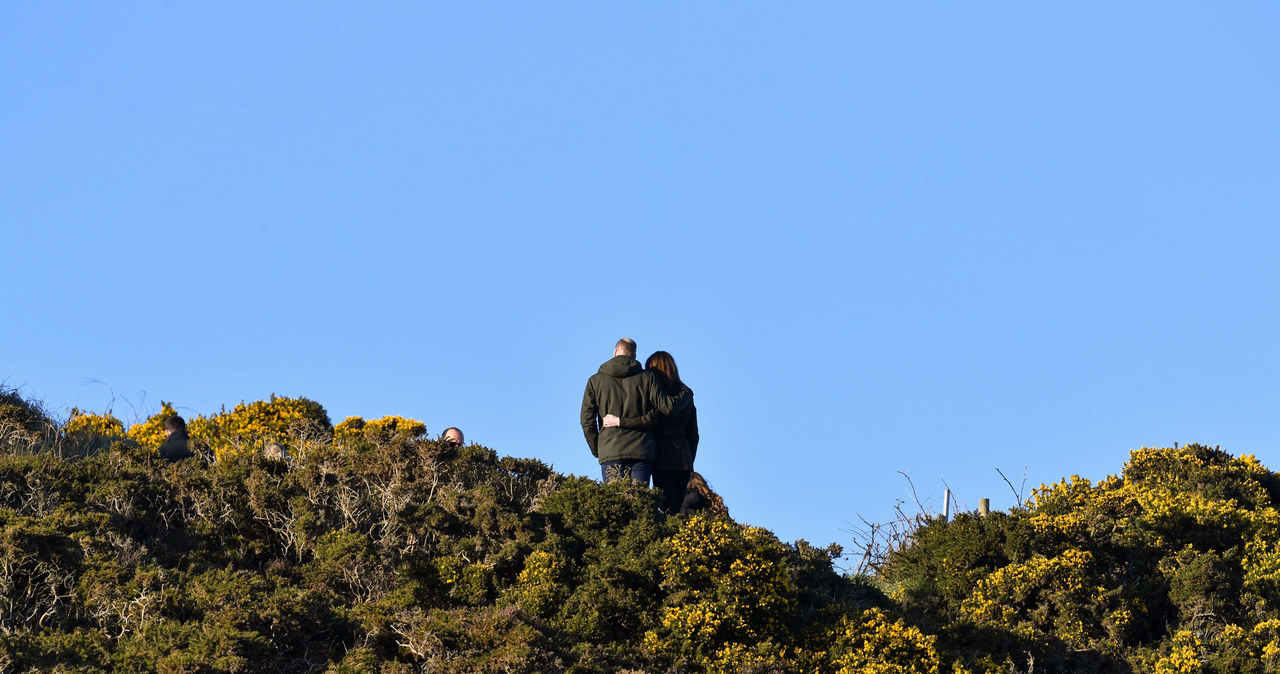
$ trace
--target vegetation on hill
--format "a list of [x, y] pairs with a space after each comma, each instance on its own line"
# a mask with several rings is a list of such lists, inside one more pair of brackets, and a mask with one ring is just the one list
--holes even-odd
[[[1039, 488], [1025, 506], [1011, 512], [917, 520], [905, 545], [885, 552], [871, 575], [841, 574], [834, 565], [841, 548], [782, 542], [763, 529], [705, 515], [665, 517], [652, 490], [559, 475], [538, 460], [503, 457], [482, 446], [457, 447], [428, 439], [423, 423], [399, 417], [332, 423], [314, 401], [275, 397], [189, 422], [199, 458], [168, 464], [156, 454], [169, 408], [129, 428], [113, 417], [75, 411], [62, 423], [11, 391], [0, 391], [0, 671], [670, 672], [1271, 672], [1280, 668], [1280, 479], [1253, 459], [1198, 445], [1133, 451], [1121, 474], [1095, 483], [1076, 477]], [[262, 457], [268, 442], [289, 448], [287, 461]]]

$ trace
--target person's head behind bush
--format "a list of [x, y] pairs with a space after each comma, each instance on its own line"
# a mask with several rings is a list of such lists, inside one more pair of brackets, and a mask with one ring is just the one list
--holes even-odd
[[180, 431], [186, 434], [187, 430], [185, 419], [178, 415], [173, 415], [166, 418], [163, 425], [166, 432], [166, 434]]

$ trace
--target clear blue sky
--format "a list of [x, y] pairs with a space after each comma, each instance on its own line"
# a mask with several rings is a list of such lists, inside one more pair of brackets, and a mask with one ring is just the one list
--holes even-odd
[[1074, 474], [1096, 479], [1119, 471], [1132, 448], [1200, 441], [1280, 467], [1278, 308], [1280, 273], [1280, 5], [1273, 3], [642, 3], [60, 3], [21, 1], [0, 4], [0, 248], [4, 255], [0, 379], [62, 414], [71, 405], [138, 419], [170, 400], [191, 416], [278, 394], [316, 399], [333, 417], [403, 415], [424, 421], [433, 435], [453, 424], [498, 453], [540, 458], [562, 472], [598, 476], [577, 421], [583, 386], [622, 335], [673, 354], [696, 395], [703, 441], [697, 462], [740, 521], [770, 527], [783, 538], [847, 544], [850, 521], [885, 518], [909, 494], [902, 470], [937, 510], [945, 481], [968, 508], [984, 496], [1003, 509], [1015, 500], [996, 470], [1032, 486]]

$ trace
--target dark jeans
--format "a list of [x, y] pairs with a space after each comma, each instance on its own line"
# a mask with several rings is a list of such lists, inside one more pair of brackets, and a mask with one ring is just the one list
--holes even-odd
[[668, 471], [661, 470], [652, 472], [654, 487], [663, 490], [661, 510], [668, 514], [676, 514], [680, 512], [683, 505], [688, 483], [691, 475], [691, 471]]
[[626, 460], [624, 461], [612, 461], [601, 464], [602, 476], [603, 481], [607, 483], [626, 478], [630, 479], [647, 487], [649, 483], [652, 469], [652, 462], [645, 460]]

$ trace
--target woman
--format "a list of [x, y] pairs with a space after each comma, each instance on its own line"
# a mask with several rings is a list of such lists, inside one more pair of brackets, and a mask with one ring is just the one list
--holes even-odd
[[[652, 475], [654, 486], [663, 490], [662, 510], [670, 515], [680, 512], [693, 468], [699, 438], [695, 405], [691, 403], [667, 417], [653, 410], [643, 416], [619, 418], [613, 415], [605, 416], [603, 425], [652, 431], [656, 436], [657, 448]], [[666, 351], [656, 351], [645, 362], [645, 370], [653, 373], [667, 395], [674, 396], [687, 388], [681, 380], [674, 359]]]

